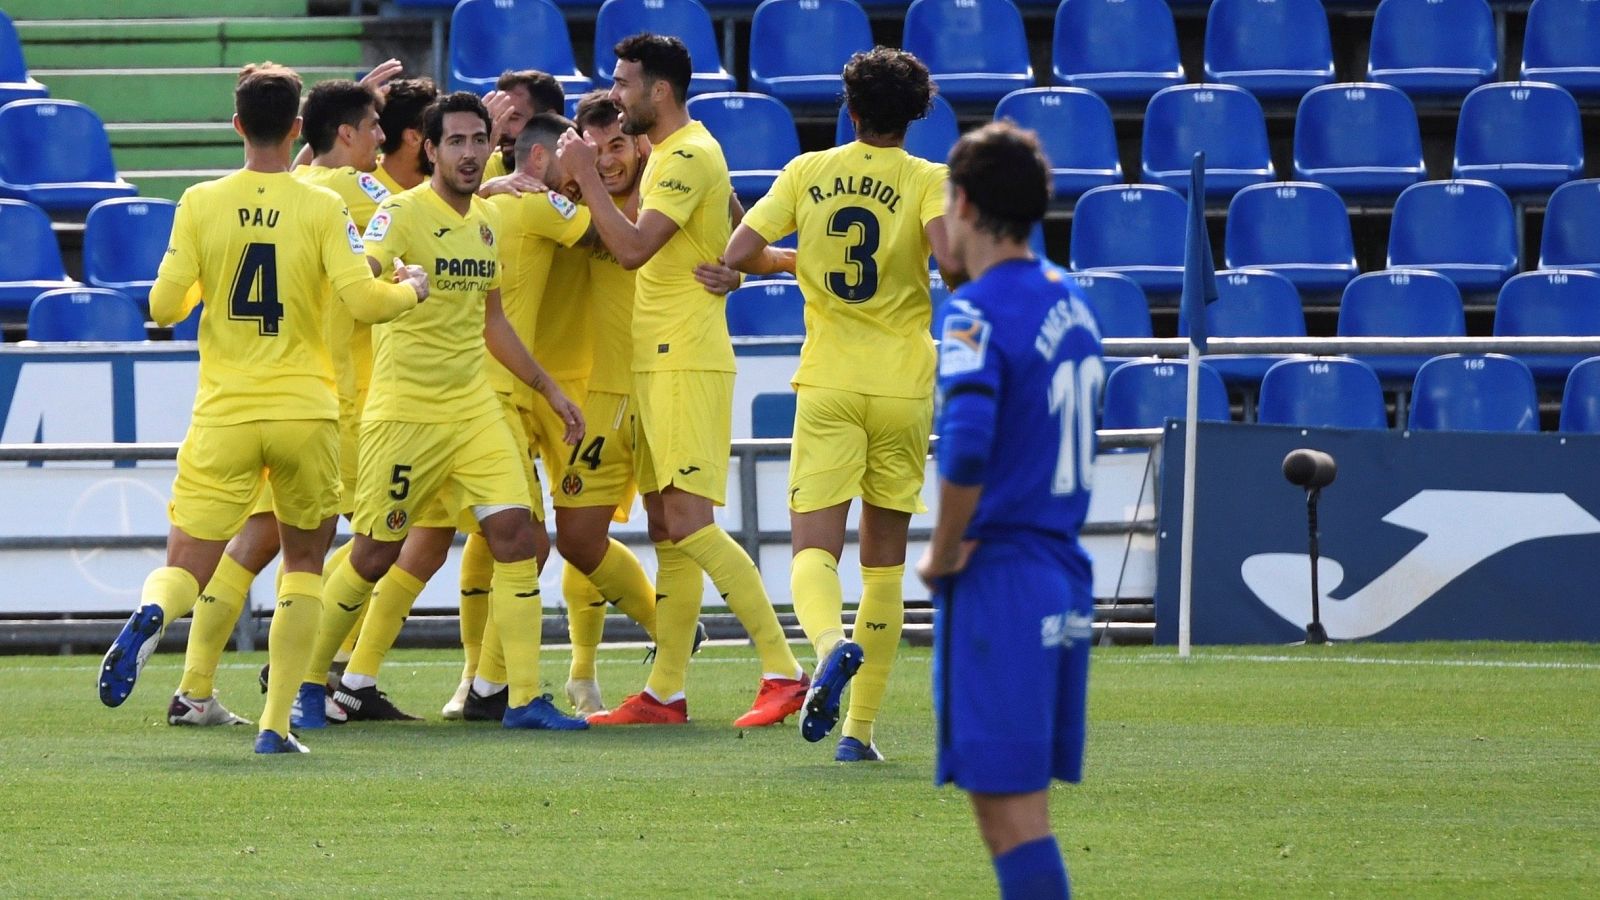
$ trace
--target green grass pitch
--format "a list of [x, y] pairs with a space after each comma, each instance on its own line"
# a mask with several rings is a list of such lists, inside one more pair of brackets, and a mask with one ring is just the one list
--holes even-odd
[[[993, 877], [961, 793], [932, 787], [928, 651], [903, 650], [878, 733], [886, 764], [843, 766], [831, 762], [832, 743], [805, 745], [794, 726], [742, 733], [728, 725], [752, 697], [758, 670], [748, 647], [710, 647], [691, 664], [691, 726], [549, 735], [438, 721], [437, 711], [457, 681], [457, 655], [438, 651], [396, 652], [381, 681], [401, 707], [431, 716], [427, 723], [347, 726], [307, 735], [311, 756], [254, 758], [250, 728], [191, 730], [165, 726], [163, 708], [179, 674], [179, 656], [156, 656], [126, 706], [108, 711], [95, 700], [93, 657], [0, 657], [0, 896], [170, 895], [960, 897], [993, 895]], [[1438, 644], [1278, 648], [1207, 648], [1180, 662], [1169, 647], [1097, 650], [1093, 667], [1087, 781], [1053, 790], [1053, 815], [1077, 894], [1086, 897], [1592, 897], [1600, 880], [1600, 648], [1579, 645]], [[224, 701], [248, 717], [259, 712], [254, 655], [229, 655], [219, 683]], [[643, 682], [637, 650], [603, 652], [600, 673], [610, 701]], [[559, 697], [567, 655], [546, 651], [544, 676]]]

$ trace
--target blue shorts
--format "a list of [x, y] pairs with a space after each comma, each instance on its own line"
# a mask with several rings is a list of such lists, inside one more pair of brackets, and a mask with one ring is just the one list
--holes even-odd
[[1085, 730], [1088, 659], [1092, 634], [1093, 602], [1091, 585], [1026, 547], [992, 543], [979, 545], [966, 569], [935, 594], [933, 692], [938, 734], [935, 785], [953, 782], [968, 792], [1003, 794], [1035, 792], [1047, 788], [1053, 778], [1075, 783], [1081, 780]]

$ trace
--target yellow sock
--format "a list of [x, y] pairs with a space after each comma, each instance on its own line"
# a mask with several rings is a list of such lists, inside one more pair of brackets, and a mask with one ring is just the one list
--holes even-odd
[[179, 690], [193, 698], [202, 699], [213, 696], [216, 669], [245, 602], [245, 598], [255, 575], [224, 553], [194, 610], [185, 656], [185, 667]]
[[832, 554], [822, 548], [807, 548], [794, 555], [791, 570], [791, 589], [794, 608], [801, 627], [814, 646], [819, 663], [844, 636], [842, 617], [843, 597], [837, 569], [837, 561]]
[[646, 687], [658, 700], [669, 702], [685, 689], [687, 664], [691, 654], [695, 627], [699, 617], [703, 584], [703, 571], [672, 542], [660, 542], [655, 544], [658, 563], [656, 586], [657, 651]]
[[897, 654], [904, 620], [903, 585], [904, 565], [889, 567], [862, 567], [863, 593], [851, 638], [863, 648], [864, 661], [851, 683], [849, 702], [842, 734], [870, 745], [873, 738], [873, 728], [878, 708], [886, 689], [890, 669]]
[[166, 566], [152, 571], [143, 584], [141, 595], [141, 605], [157, 604], [164, 613], [163, 628], [190, 612], [197, 602], [199, 591], [199, 586], [194, 576], [186, 570], [178, 567]]
[[569, 678], [576, 680], [592, 680], [596, 678], [596, 653], [603, 636], [606, 602], [600, 591], [572, 564], [566, 563], [563, 570], [562, 589], [567, 608], [568, 627], [572, 650]]
[[499, 627], [495, 617], [493, 604], [491, 603], [485, 622], [482, 648], [476, 677], [493, 684], [505, 684], [508, 680], [503, 644], [500, 637]]
[[486, 540], [479, 534], [470, 534], [467, 539], [460, 562], [460, 631], [464, 656], [463, 679], [469, 679], [477, 675], [484, 638], [484, 632], [489, 613], [489, 598], [494, 568], [494, 561]]
[[653, 641], [656, 637], [656, 598], [655, 589], [634, 553], [616, 539], [610, 539], [608, 549], [601, 562], [587, 578], [606, 600], [644, 629]]
[[759, 572], [748, 554], [720, 527], [714, 524], [705, 527], [677, 543], [678, 547], [709, 575], [716, 588], [748, 633], [758, 653], [764, 673], [786, 678], [795, 678], [801, 671], [768, 597]]
[[347, 561], [325, 576], [322, 593], [324, 601], [314, 647], [308, 662], [304, 677], [306, 683], [323, 684], [334, 656], [371, 596], [375, 585], [361, 577]]
[[509, 688], [509, 707], [524, 706], [540, 694], [539, 665], [542, 625], [542, 609], [536, 560], [530, 559], [507, 563], [495, 561], [491, 602], [499, 632]]
[[[363, 606], [343, 643], [336, 654], [335, 659], [348, 659], [354, 649], [368, 606]], [[345, 542], [335, 549], [324, 563], [323, 570], [325, 575], [344, 563], [349, 557], [353, 548], [354, 540]], [[281, 577], [282, 571], [281, 566], [279, 572]]]
[[397, 565], [392, 567], [376, 585], [366, 609], [366, 615], [355, 650], [345, 671], [375, 678], [387, 653], [393, 646], [415, 601], [426, 584]]
[[335, 661], [348, 661], [354, 651], [366, 620], [367, 614], [372, 605], [366, 604], [361, 607], [354, 620], [350, 625], [344, 639], [334, 657]]
[[284, 575], [269, 633], [269, 660], [271, 667], [267, 696], [260, 722], [261, 730], [272, 730], [281, 735], [289, 734], [290, 708], [301, 683], [290, 674], [305, 669], [316, 640], [321, 614], [323, 583], [321, 576], [312, 573], [290, 572]]

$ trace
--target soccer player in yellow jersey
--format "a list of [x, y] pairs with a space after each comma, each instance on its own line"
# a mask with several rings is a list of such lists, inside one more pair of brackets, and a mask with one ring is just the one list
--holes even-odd
[[331, 539], [338, 502], [338, 407], [332, 362], [325, 341], [327, 310], [323, 283], [362, 320], [385, 321], [412, 309], [428, 294], [425, 273], [396, 264], [400, 284], [387, 284], [372, 277], [359, 234], [336, 193], [294, 179], [288, 172], [293, 141], [298, 136], [300, 79], [292, 70], [265, 63], [242, 70], [235, 92], [234, 128], [245, 140], [245, 167], [236, 173], [186, 189], [150, 300], [152, 317], [163, 325], [181, 320], [193, 309], [195, 283], [216, 285], [217, 301], [207, 305], [200, 322], [200, 379], [190, 429], [180, 450], [170, 510], [167, 565], [149, 575], [138, 607], [103, 658], [98, 687], [102, 703], [116, 707], [126, 699], [167, 623], [187, 613], [252, 507], [264, 470], [274, 490], [286, 568], [271, 628], [269, 654], [275, 667], [255, 747], [257, 753], [305, 752], [287, 728], [294, 674], [304, 670], [321, 607], [323, 558]]
[[[859, 667], [836, 760], [881, 760], [873, 742], [873, 726], [902, 630], [904, 565], [910, 516], [924, 509], [920, 501], [930, 433], [935, 352], [930, 336], [929, 254], [947, 258], [942, 221], [947, 167], [911, 156], [902, 149], [908, 124], [926, 114], [934, 90], [927, 68], [907, 51], [880, 48], [853, 56], [843, 71], [845, 100], [858, 137], [848, 145], [798, 156], [783, 169], [769, 193], [750, 210], [728, 244], [725, 259], [736, 268], [759, 273], [795, 257], [768, 253], [767, 243], [798, 231], [798, 277], [805, 304], [806, 338], [793, 382], [798, 394], [789, 490], [793, 551], [791, 586], [796, 613], [819, 659], [802, 720], [802, 736], [820, 742], [838, 720], [843, 690]], [[838, 574], [851, 500], [862, 498], [859, 550], [863, 591], [855, 627], [846, 639]]]
[[438, 89], [430, 78], [413, 78], [389, 82], [380, 111], [379, 120], [384, 134], [379, 162], [372, 175], [393, 195], [422, 184], [431, 173], [431, 167], [422, 148], [424, 137], [424, 111], [437, 99]]
[[[760, 691], [749, 712], [734, 721], [738, 727], [773, 725], [800, 708], [808, 681], [791, 652], [752, 559], [713, 519], [713, 506], [724, 503], [728, 470], [734, 361], [722, 299], [695, 281], [695, 266], [719, 259], [731, 232], [731, 183], [721, 148], [701, 124], [690, 119], [685, 104], [691, 69], [688, 51], [677, 38], [643, 34], [619, 42], [611, 96], [623, 111], [622, 130], [648, 136], [653, 149], [643, 174], [637, 225], [611, 203], [590, 203], [591, 214], [601, 238], [623, 267], [638, 270], [632, 328], [634, 393], [638, 406], [637, 473], [658, 555], [657, 654], [646, 688], [612, 710], [590, 717], [595, 724], [673, 724], [686, 722], [685, 675], [698, 620], [704, 571], [749, 632], [760, 656], [763, 672]], [[596, 167], [596, 149], [574, 133], [563, 136], [559, 153], [586, 197], [602, 198], [608, 193]]]
[[[490, 614], [499, 621], [508, 672], [510, 706], [502, 723], [508, 728], [583, 729], [585, 721], [562, 716], [538, 689], [540, 617], [536, 540], [530, 514], [525, 456], [489, 383], [484, 363], [486, 350], [561, 414], [570, 443], [582, 439], [583, 417], [521, 344], [501, 310], [497, 215], [476, 194], [489, 151], [489, 116], [476, 95], [459, 91], [442, 98], [427, 111], [425, 148], [436, 169], [429, 184], [389, 199], [372, 219], [364, 236], [370, 264], [380, 269], [392, 258], [410, 256], [434, 273], [437, 303], [375, 329], [373, 381], [363, 413], [353, 546], [349, 559], [330, 573], [321, 633], [302, 688], [303, 727], [319, 726], [326, 667], [350, 623], [402, 552], [402, 544], [417, 515], [441, 496], [449, 508], [475, 517], [495, 558]], [[356, 718], [393, 718], [399, 715], [373, 714], [373, 707], [398, 713], [374, 685], [339, 689], [334, 699]]]
[[484, 96], [485, 105], [490, 110], [493, 124], [492, 135], [497, 145], [485, 168], [484, 183], [479, 195], [498, 193], [496, 182], [516, 172], [515, 144], [523, 129], [533, 117], [542, 113], [564, 114], [565, 93], [559, 82], [550, 73], [529, 69], [503, 72], [496, 81], [495, 90]]

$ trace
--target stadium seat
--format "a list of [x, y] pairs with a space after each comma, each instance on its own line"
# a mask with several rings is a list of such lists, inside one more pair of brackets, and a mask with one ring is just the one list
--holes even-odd
[[1343, 357], [1297, 357], [1278, 361], [1264, 373], [1261, 383], [1257, 412], [1258, 423], [1310, 427], [1380, 429], [1388, 427], [1386, 408], [1381, 384], [1374, 370], [1364, 362]]
[[1486, 0], [1381, 0], [1373, 20], [1366, 80], [1393, 85], [1413, 95], [1462, 95], [1494, 78], [1498, 69], [1496, 30], [1493, 13]]
[[801, 153], [798, 135], [793, 117], [781, 101], [763, 94], [727, 92], [704, 94], [691, 99], [688, 105], [690, 117], [702, 122], [721, 145], [729, 167], [734, 190], [747, 208], [768, 191], [782, 167]]
[[[1346, 286], [1340, 304], [1337, 328], [1338, 336], [1357, 337], [1458, 337], [1466, 335], [1463, 303], [1460, 290], [1451, 279], [1436, 272], [1418, 269], [1378, 271], [1359, 275]], [[1384, 379], [1409, 384], [1429, 354], [1361, 357]]]
[[1183, 196], [1173, 189], [1157, 185], [1120, 185], [1092, 189], [1077, 200], [1070, 239], [1069, 261], [1072, 271], [1113, 272], [1129, 276], [1148, 292], [1174, 292], [1181, 289], [1187, 208]]
[[1123, 176], [1111, 113], [1105, 102], [1089, 90], [1069, 87], [1025, 88], [1007, 95], [996, 105], [995, 120], [1009, 119], [1037, 133], [1051, 166], [1054, 193], [1057, 200], [1073, 199], [1092, 188], [1122, 182]]
[[693, 71], [689, 91], [689, 95], [736, 90], [735, 80], [723, 67], [709, 14], [698, 0], [607, 0], [598, 11], [595, 24], [594, 79], [598, 86], [610, 86], [616, 62], [613, 47], [624, 38], [643, 32], [675, 36], [685, 44], [690, 54]]
[[581, 94], [593, 87], [593, 82], [578, 69], [569, 33], [561, 10], [550, 0], [461, 0], [452, 13], [449, 47], [449, 90], [469, 90], [482, 95], [493, 89], [502, 72], [513, 69], [536, 69], [554, 75], [568, 95]]
[[1565, 383], [1558, 429], [1565, 432], [1600, 433], [1600, 356], [1587, 358], [1573, 367]]
[[1475, 178], [1495, 183], [1510, 193], [1547, 193], [1559, 185], [1582, 174], [1584, 160], [1583, 129], [1577, 103], [1569, 92], [1555, 85], [1535, 82], [1505, 82], [1485, 85], [1473, 90], [1463, 102], [1456, 133], [1454, 172], [1455, 178]]
[[145, 304], [170, 238], [176, 205], [169, 200], [136, 198], [115, 198], [98, 203], [90, 210], [86, 219], [82, 250], [85, 281], [92, 286], [115, 289], [141, 304]]
[[1579, 268], [1600, 272], [1600, 178], [1570, 182], [1557, 189], [1549, 199], [1544, 219], [1539, 268]]
[[[1156, 359], [1131, 360], [1114, 369], [1107, 378], [1104, 389], [1101, 427], [1107, 429], [1128, 429], [1161, 427], [1167, 419], [1184, 419], [1186, 412], [1188, 378], [1186, 364], [1177, 361]], [[1207, 421], [1230, 421], [1230, 412], [1227, 389], [1221, 377], [1208, 362], [1200, 362], [1197, 418]]]
[[1103, 338], [1149, 338], [1153, 336], [1151, 318], [1147, 298], [1137, 282], [1127, 276], [1110, 272], [1085, 272], [1072, 275], [1096, 314]]
[[751, 25], [749, 69], [749, 88], [780, 98], [786, 103], [837, 103], [843, 89], [841, 71], [852, 54], [874, 47], [868, 16], [855, 0], [766, 0], [756, 8]]
[[1329, 83], [1334, 79], [1333, 53], [1327, 15], [1320, 0], [1213, 0], [1208, 11], [1205, 33], [1205, 80], [1243, 87], [1260, 98], [1299, 97], [1312, 88]]
[[99, 117], [85, 105], [69, 100], [29, 99], [15, 101], [0, 108], [0, 197], [26, 200], [48, 211], [83, 210], [106, 198], [135, 195], [138, 190], [118, 176], [112, 158], [109, 140]]
[[1055, 16], [1053, 48], [1053, 75], [1055, 83], [1089, 89], [1109, 100], [1134, 100], [1143, 102], [1162, 88], [1185, 83], [1186, 77], [1180, 56], [1172, 12], [1164, 0], [1063, 0]]
[[752, 437], [759, 439], [792, 438], [796, 411], [797, 397], [793, 392], [756, 394], [752, 402]]
[[39, 295], [31, 304], [28, 312], [27, 331], [29, 340], [48, 342], [93, 341], [143, 341], [147, 339], [144, 325], [145, 317], [138, 304], [118, 291], [101, 288], [70, 288], [48, 291]]
[[797, 282], [785, 280], [763, 280], [749, 282], [727, 295], [726, 316], [730, 335], [738, 337], [798, 337], [806, 334], [803, 315], [804, 303]]
[[12, 21], [4, 12], [0, 10], [0, 106], [15, 100], [48, 97], [48, 89], [29, 75], [18, 36]]
[[1426, 177], [1419, 124], [1411, 99], [1399, 88], [1375, 83], [1332, 84], [1312, 89], [1301, 99], [1295, 119], [1293, 161], [1295, 179], [1325, 184], [1346, 196], [1393, 196]]
[[1275, 182], [1249, 186], [1237, 193], [1231, 201], [1226, 222], [1225, 265], [1229, 268], [1259, 268], [1287, 276], [1300, 290], [1339, 291], [1357, 272], [1351, 228], [1345, 203], [1334, 190], [1318, 184], [1302, 182]]
[[1554, 83], [1577, 95], [1600, 95], [1600, 5], [1590, 0], [1535, 0], [1528, 12], [1523, 42], [1522, 79]]
[[1539, 427], [1537, 396], [1533, 377], [1527, 366], [1513, 357], [1492, 353], [1488, 354], [1451, 354], [1435, 357], [1420, 368], [1413, 386], [1408, 427], [1414, 430], [1492, 431], [1537, 432]]
[[915, 0], [905, 12], [902, 47], [926, 63], [942, 95], [953, 102], [995, 102], [1012, 90], [1033, 86], [1034, 78], [1021, 14], [1011, 0]]
[[25, 312], [38, 295], [49, 290], [74, 287], [77, 283], [66, 277], [60, 252], [47, 215], [37, 207], [24, 201], [0, 199], [0, 234], [4, 234], [4, 252], [0, 252], [0, 311]]
[[[906, 136], [905, 148], [908, 153], [927, 160], [943, 163], [948, 159], [949, 152], [960, 135], [957, 117], [952, 107], [943, 97], [935, 95], [927, 115], [910, 123]], [[836, 124], [836, 145], [842, 145], [855, 140], [855, 132], [846, 106], [841, 103]]]
[[930, 268], [930, 292], [931, 306], [934, 313], [934, 320], [931, 327], [936, 328], [939, 308], [949, 296], [950, 291], [938, 270]]
[[[1525, 273], [1513, 277], [1502, 287], [1496, 304], [1493, 332], [1497, 336], [1600, 336], [1600, 274], [1582, 270], [1549, 269]], [[1583, 356], [1539, 354], [1526, 356], [1523, 360], [1540, 380], [1556, 377], [1563, 377]]]
[[1187, 192], [1193, 153], [1204, 150], [1207, 200], [1225, 199], [1244, 186], [1273, 179], [1275, 175], [1269, 149], [1263, 112], [1258, 101], [1248, 91], [1232, 85], [1182, 85], [1164, 89], [1152, 97], [1146, 110], [1142, 147], [1143, 180]]
[[1454, 180], [1423, 182], [1406, 189], [1396, 201], [1388, 245], [1388, 268], [1425, 268], [1449, 276], [1463, 291], [1497, 289], [1518, 267], [1515, 218], [1511, 201], [1502, 188], [1484, 181]]
[[[1263, 270], [1225, 270], [1217, 273], [1218, 298], [1205, 307], [1208, 334], [1212, 337], [1305, 337], [1306, 327], [1301, 298], [1293, 283], [1281, 275]], [[1268, 368], [1282, 356], [1276, 355], [1230, 355], [1213, 358], [1210, 362], [1229, 383], [1257, 383]], [[1178, 329], [1180, 337], [1189, 335], [1188, 324], [1180, 309]]]

